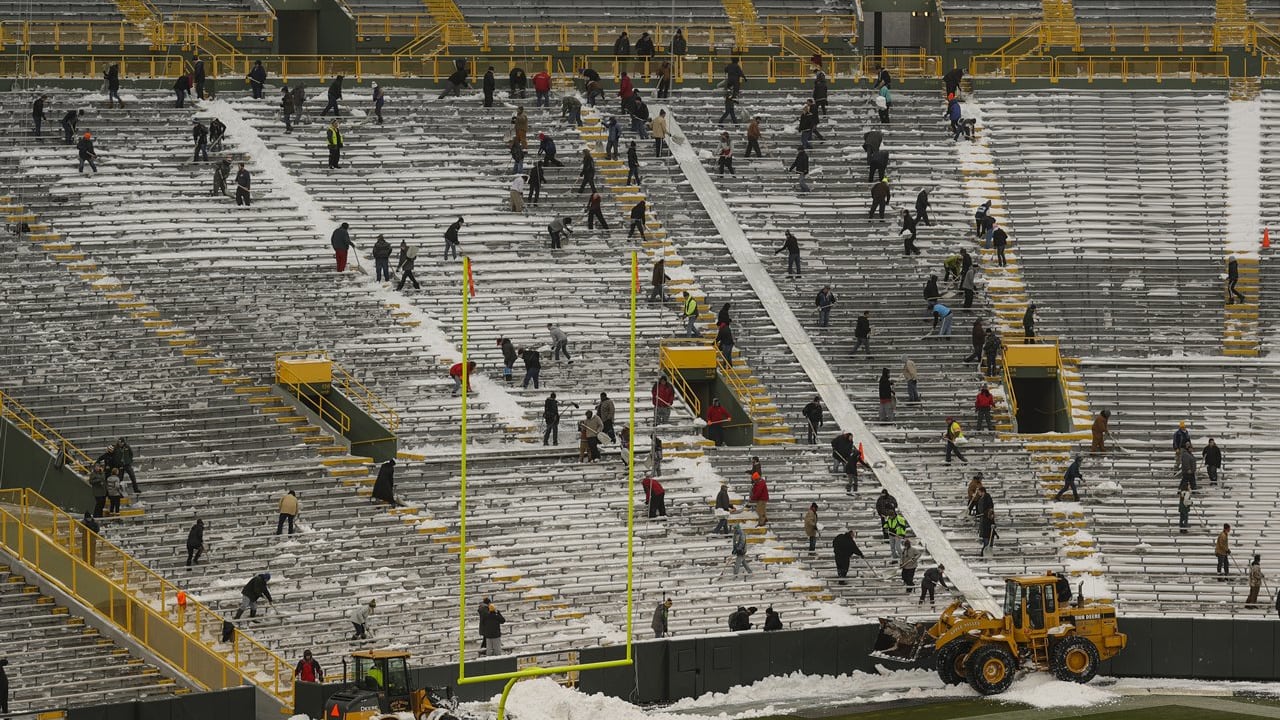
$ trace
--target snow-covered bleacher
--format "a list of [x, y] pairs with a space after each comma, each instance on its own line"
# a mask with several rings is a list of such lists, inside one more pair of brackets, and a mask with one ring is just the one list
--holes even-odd
[[173, 694], [178, 688], [175, 681], [143, 663], [85, 624], [84, 619], [71, 615], [67, 608], [58, 606], [11, 568], [0, 565], [0, 656], [8, 660], [6, 692], [10, 693], [6, 707], [18, 717], [35, 717], [34, 713], [106, 703], [121, 698], [152, 698]]
[[1228, 182], [1226, 97], [1215, 93], [1143, 92], [1067, 92], [982, 95], [980, 105], [1012, 226], [1011, 235], [1040, 316], [1067, 348], [1084, 353], [1124, 351], [1145, 354], [1216, 352], [1223, 344], [1222, 276], [1226, 254], [1221, 203], [1205, 201], [1219, 194]]
[[116, 21], [124, 20], [118, 7], [112, 0], [48, 0], [32, 2], [31, 0], [0, 0], [0, 18], [7, 20], [46, 19], [73, 20]]
[[684, 24], [726, 24], [728, 20], [721, 0], [692, 0], [680, 4], [674, 11], [668, 5], [634, 5], [612, 9], [587, 0], [558, 0], [554, 2], [525, 5], [513, 5], [494, 0], [462, 0], [456, 3], [469, 22], [476, 24], [487, 23], [592, 23], [631, 28], [630, 39], [634, 43], [643, 29], [657, 25], [667, 28], [674, 22], [677, 27]]
[[[28, 134], [27, 94], [0, 115], [5, 188], [63, 237], [51, 243], [24, 241], [0, 265], [10, 272], [1, 316], [15, 329], [0, 351], [33, 371], [6, 376], [3, 386], [75, 442], [92, 450], [124, 435], [137, 450], [144, 515], [109, 522], [105, 533], [203, 601], [230, 610], [249, 576], [269, 570], [278, 610], [243, 627], [287, 658], [308, 647], [332, 658], [349, 649], [346, 613], [364, 598], [379, 598], [374, 624], [414, 629], [401, 643], [426, 663], [453, 657], [458, 570], [460, 404], [446, 372], [459, 357], [464, 282], [459, 261], [442, 259], [444, 228], [462, 216], [461, 246], [474, 265], [468, 339], [479, 377], [468, 411], [468, 593], [493, 596], [507, 617], [508, 651], [537, 653], [618, 641], [625, 631], [625, 472], [614, 445], [598, 465], [576, 464], [576, 421], [605, 390], [626, 416], [629, 252], [640, 251], [642, 292], [655, 256], [712, 311], [731, 302], [738, 351], [785, 420], [771, 444], [707, 449], [685, 407], [655, 431], [648, 394], [660, 341], [682, 332], [673, 304], [639, 303], [637, 477], [645, 472], [651, 430], [669, 441], [664, 474], [669, 520], [647, 520], [637, 504], [637, 634], [648, 635], [648, 615], [664, 595], [677, 600], [672, 627], [682, 634], [717, 631], [737, 604], [774, 605], [792, 628], [861, 615], [924, 613], [898, 583], [873, 510], [879, 488], [870, 472], [855, 496], [829, 468], [831, 426], [806, 447], [801, 410], [815, 392], [677, 164], [639, 141], [642, 180], [636, 188], [607, 181], [617, 168], [602, 162], [598, 174], [610, 233], [582, 228], [587, 195], [575, 193], [582, 150], [601, 150], [592, 133], [599, 115], [621, 114], [611, 96], [580, 133], [559, 117], [559, 88], [548, 110], [504, 96], [487, 109], [474, 92], [441, 101], [434, 92], [387, 87], [386, 125], [373, 122], [367, 88], [349, 82], [341, 121], [345, 142], [341, 169], [328, 169], [319, 99], [287, 134], [272, 91], [260, 102], [240, 96], [178, 110], [163, 93], [141, 93], [124, 109], [105, 110], [78, 91], [50, 91], [55, 109], [83, 107], [103, 160], [96, 176], [74, 171], [74, 149]], [[904, 402], [903, 362], [915, 360], [924, 401], [873, 427], [960, 553], [994, 586], [1002, 575], [1069, 567], [1081, 578], [1108, 570], [1119, 600], [1138, 606], [1217, 608], [1239, 586], [1204, 582], [1214, 524], [1243, 523], [1238, 555], [1267, 545], [1272, 489], [1265, 450], [1249, 429], [1268, 417], [1275, 387], [1247, 358], [1229, 369], [1201, 364], [1177, 376], [1187, 389], [1174, 403], [1151, 399], [1173, 370], [1145, 356], [1220, 351], [1224, 319], [1219, 276], [1224, 250], [1209, 197], [1225, 186], [1226, 99], [1217, 94], [1072, 93], [983, 95], [979, 130], [992, 148], [1014, 244], [1011, 260], [1044, 312], [1041, 327], [1080, 357], [1093, 408], [1111, 407], [1127, 452], [1089, 461], [1084, 506], [1054, 504], [1044, 496], [1069, 454], [1067, 440], [1039, 453], [1021, 438], [971, 432], [968, 464], [943, 464], [944, 417], [973, 426], [973, 398], [984, 377], [966, 357], [972, 320], [998, 314], [982, 285], [1010, 275], [982, 264], [966, 181], [987, 172], [947, 132], [940, 93], [895, 92], [892, 124], [879, 126], [865, 91], [835, 87], [811, 155], [810, 194], [795, 190], [796, 117], [806, 91], [748, 88], [732, 127], [736, 175], [715, 175], [722, 95], [683, 89], [665, 104], [704, 159], [755, 248], [863, 417], [875, 417], [879, 370], [887, 367]], [[367, 497], [373, 469], [330, 437], [314, 443], [276, 399], [245, 390], [270, 385], [276, 351], [322, 349], [401, 416], [398, 491], [408, 510], [391, 512]], [[1196, 436], [1220, 436], [1231, 467], [1229, 490], [1205, 492], [1196, 534], [1177, 535], [1174, 490], [1163, 469], [1168, 437], [1180, 416], [1195, 417]], [[728, 539], [713, 535], [710, 502], [724, 477], [741, 505], [752, 454], [764, 463], [772, 497], [769, 529], [749, 527], [753, 576], [731, 577]], [[548, 168], [542, 202], [516, 214], [505, 207], [512, 163], [504, 142], [517, 103], [529, 113], [531, 151], [540, 131], [553, 135], [565, 168]], [[190, 120], [217, 117], [231, 127], [222, 154], [254, 172], [252, 208], [210, 194], [213, 163], [191, 162]], [[958, 312], [950, 340], [930, 334], [921, 289], [962, 246], [979, 262], [979, 292], [970, 310], [953, 287], [944, 300]], [[371, 280], [373, 239], [419, 245], [420, 289], [400, 292]], [[862, 132], [883, 129], [894, 198], [884, 221], [869, 219]], [[995, 499], [1002, 534], [993, 557], [979, 558], [976, 525], [964, 510], [967, 483], [980, 470]], [[498, 337], [544, 350], [540, 389], [502, 382]], [[874, 565], [834, 582], [830, 538], [850, 526]], [[919, 227], [920, 256], [904, 257], [897, 216], [930, 186], [932, 226]], [[643, 194], [671, 247], [625, 238], [626, 211]], [[335, 273], [327, 233], [348, 221], [363, 272]], [[550, 391], [581, 407], [563, 411], [560, 447], [541, 446], [541, 405]], [[273, 536], [276, 502], [290, 488], [302, 497], [301, 535]], [[208, 525], [206, 562], [188, 570], [181, 542], [198, 512]], [[871, 313], [873, 358], [851, 357], [853, 321], [864, 309]], [[751, 114], [763, 120], [765, 158], [746, 160], [743, 131]], [[829, 328], [818, 328], [813, 295], [829, 283], [840, 299]], [[823, 527], [817, 555], [807, 554], [800, 517], [814, 501]], [[784, 278], [786, 229], [801, 239], [803, 278]], [[550, 359], [548, 322], [568, 331], [574, 364]], [[578, 229], [561, 250], [548, 249], [547, 222], [572, 216]], [[1075, 552], [1096, 542], [1103, 554], [1072, 564]], [[1107, 364], [1116, 347], [1139, 360]]]

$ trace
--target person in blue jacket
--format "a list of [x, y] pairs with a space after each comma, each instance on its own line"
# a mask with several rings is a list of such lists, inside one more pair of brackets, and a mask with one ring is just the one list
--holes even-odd
[[933, 328], [940, 328], [937, 335], [950, 339], [953, 316], [951, 309], [942, 303], [935, 303], [933, 306]]
[[544, 165], [562, 167], [563, 165], [556, 157], [556, 147], [552, 138], [544, 133], [539, 133], [539, 142], [538, 153], [541, 158]]

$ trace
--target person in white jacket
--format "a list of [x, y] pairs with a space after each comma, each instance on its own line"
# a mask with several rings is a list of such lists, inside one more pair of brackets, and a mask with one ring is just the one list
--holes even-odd
[[354, 627], [354, 635], [351, 640], [367, 638], [367, 627], [368, 621], [376, 606], [376, 600], [370, 600], [366, 605], [362, 605], [357, 607], [350, 612], [349, 618]]

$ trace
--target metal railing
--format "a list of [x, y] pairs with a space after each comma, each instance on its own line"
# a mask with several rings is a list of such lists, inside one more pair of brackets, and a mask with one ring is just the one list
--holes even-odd
[[270, 42], [274, 37], [275, 19], [274, 14], [262, 13], [214, 13], [181, 11], [164, 15], [164, 25], [198, 24], [217, 34], [242, 40], [246, 37], [258, 37]]
[[351, 417], [326, 397], [326, 388], [320, 388], [295, 377], [284, 363], [288, 356], [295, 360], [300, 360], [309, 355], [304, 352], [275, 352], [275, 382], [280, 384], [306, 405], [310, 405], [315, 414], [344, 436], [351, 431]]
[[0, 52], [14, 45], [25, 48], [35, 45], [46, 45], [58, 48], [63, 45], [82, 47], [91, 51], [96, 45], [114, 45], [123, 50], [128, 45], [149, 45], [153, 39], [131, 23], [124, 21], [73, 21], [5, 20], [0, 22]]
[[111, 55], [107, 54], [73, 55], [33, 55], [25, 57], [25, 75], [32, 77], [81, 78], [100, 79], [107, 67], [114, 63], [119, 64], [120, 77], [149, 78], [173, 78], [185, 71], [184, 58], [178, 55]]
[[1131, 77], [1154, 78], [1157, 82], [1165, 79], [1185, 78], [1192, 82], [1206, 78], [1230, 78], [1230, 61], [1227, 55], [1182, 55], [1172, 56], [1122, 55], [1118, 56], [1104, 55], [1073, 56], [1055, 56], [1050, 80], [1055, 81], [1064, 78], [1084, 79], [1092, 81], [1098, 78], [1117, 78], [1125, 82]]
[[239, 54], [224, 56], [212, 56], [210, 65], [215, 76], [243, 76], [248, 72], [253, 61], [260, 60], [272, 75], [286, 82], [293, 77], [331, 78], [339, 73], [358, 81], [365, 77], [411, 78], [443, 80], [455, 71], [455, 60], [465, 60], [472, 69], [472, 78], [477, 77], [476, 68], [482, 73], [489, 64], [499, 68], [523, 67], [530, 76], [541, 70], [552, 71], [552, 57], [548, 55], [404, 55], [367, 56], [361, 55], [273, 55], [252, 57]]
[[660, 342], [659, 361], [660, 370], [664, 372], [682, 398], [694, 417], [702, 417], [700, 400], [689, 384], [684, 379], [679, 368], [669, 362], [668, 355], [662, 350], [672, 345], [687, 345], [696, 339], [689, 338], [687, 339], [665, 339]]
[[165, 660], [205, 689], [223, 689], [248, 683], [256, 685], [288, 707], [292, 707], [292, 667], [280, 656], [237, 630], [228, 645], [219, 643], [224, 617], [192, 597], [111, 542], [85, 529], [80, 521], [30, 489], [0, 490], [0, 545], [38, 573], [98, 613], [143, 646]]
[[0, 390], [0, 418], [11, 422], [23, 433], [61, 459], [63, 463], [81, 475], [87, 476], [94, 462], [93, 458], [64, 437], [47, 423], [8, 394]]
[[[496, 47], [505, 47], [510, 51], [551, 47], [563, 52], [576, 48], [590, 47], [593, 53], [611, 49], [618, 34], [626, 30], [634, 39], [641, 32], [650, 32], [658, 54], [667, 53], [675, 28], [623, 23], [484, 23], [471, 26], [482, 50], [487, 52]], [[747, 43], [746, 46], [776, 44], [781, 33], [788, 31], [802, 36], [819, 37], [826, 43], [832, 36], [857, 38], [857, 19], [851, 15], [786, 15], [760, 18], [765, 43]], [[361, 14], [356, 17], [357, 42], [367, 42], [378, 37], [388, 43], [394, 38], [416, 37], [433, 29], [439, 22], [429, 14]], [[701, 52], [706, 49], [733, 46], [744, 47], [731, 24], [679, 24], [690, 51]], [[456, 43], [460, 38], [450, 38]]]
[[962, 39], [972, 38], [980, 42], [989, 37], [1000, 38], [1008, 38], [1020, 34], [1030, 27], [1040, 24], [1041, 20], [1040, 16], [1023, 16], [1013, 15], [1001, 17], [981, 16], [958, 16], [946, 15], [944, 19], [944, 35], [946, 43], [952, 43]]
[[1029, 27], [1007, 41], [1004, 45], [988, 54], [974, 56], [970, 58], [969, 74], [980, 76], [1006, 76], [1013, 72], [1018, 62], [1041, 50], [1044, 44], [1044, 27], [1038, 24]]
[[1087, 47], [1105, 46], [1114, 49], [1118, 47], [1134, 47], [1141, 46], [1144, 50], [1153, 47], [1175, 47], [1179, 49], [1189, 45], [1193, 47], [1210, 47], [1214, 45], [1217, 33], [1215, 26], [1204, 24], [1153, 24], [1131, 25], [1099, 25], [1081, 24], [1079, 27], [1081, 44]]
[[[297, 391], [304, 387], [313, 391], [312, 397], [320, 402], [322, 409], [327, 404], [331, 413], [340, 417], [341, 424], [330, 422], [345, 433], [350, 429], [350, 417], [325, 400], [319, 389], [309, 384], [288, 378], [285, 363], [290, 360], [320, 359], [330, 363], [332, 374], [331, 384], [341, 390], [344, 395], [363, 408], [368, 414], [378, 420], [389, 430], [393, 432], [399, 428], [401, 420], [397, 412], [379, 396], [340, 366], [326, 351], [320, 350], [303, 351], [284, 351], [275, 353], [275, 373], [277, 382]], [[329, 421], [324, 411], [318, 411], [321, 417]]]

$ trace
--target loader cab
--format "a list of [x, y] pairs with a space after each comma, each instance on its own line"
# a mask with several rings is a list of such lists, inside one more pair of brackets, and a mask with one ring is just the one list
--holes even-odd
[[1056, 578], [1052, 576], [1032, 576], [1007, 579], [1004, 609], [1004, 615], [1012, 623], [1013, 629], [1029, 634], [1039, 634], [1058, 625], [1058, 603], [1056, 595]]
[[378, 694], [380, 708], [384, 712], [408, 712], [413, 711], [407, 665], [408, 653], [399, 651], [377, 650], [353, 652], [354, 679], [359, 689]]

